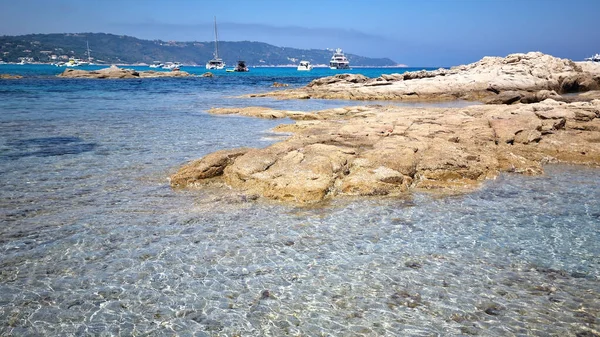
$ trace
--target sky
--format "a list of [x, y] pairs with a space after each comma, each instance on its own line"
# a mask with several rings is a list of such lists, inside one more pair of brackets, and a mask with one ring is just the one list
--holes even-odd
[[214, 41], [213, 21], [216, 16], [220, 41], [258, 41], [278, 46], [306, 49], [342, 48], [344, 52], [369, 57], [387, 57], [398, 63], [414, 67], [452, 66], [474, 62], [485, 56], [503, 56], [519, 52], [539, 51], [559, 57], [580, 60], [600, 52], [600, 0], [334, 0], [60, 0], [0, 0], [0, 35], [19, 35], [37, 33], [108, 33], [152, 40], [199, 41]]

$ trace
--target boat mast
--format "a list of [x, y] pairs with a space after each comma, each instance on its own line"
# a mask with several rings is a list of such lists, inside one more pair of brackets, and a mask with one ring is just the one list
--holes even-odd
[[91, 58], [89, 46], [89, 41], [86, 41], [87, 51], [88, 58], [88, 62], [91, 62]]
[[218, 35], [217, 31], [216, 16], [214, 17], [214, 21], [215, 39], [215, 59], [218, 59]]

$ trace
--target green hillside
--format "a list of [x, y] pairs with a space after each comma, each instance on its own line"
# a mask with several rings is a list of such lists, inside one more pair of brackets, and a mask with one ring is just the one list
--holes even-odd
[[[179, 62], [189, 65], [203, 65], [213, 57], [214, 42], [184, 42], [153, 40], [143, 40], [132, 37], [100, 33], [82, 33], [80, 34], [34, 34], [18, 36], [0, 36], [0, 59], [5, 62], [18, 62], [23, 58], [31, 62], [45, 62], [49, 63], [64, 60], [69, 57], [87, 59], [87, 43], [89, 45], [94, 62], [107, 64], [120, 63], [126, 64], [162, 62]], [[301, 60], [307, 60], [314, 64], [327, 64], [332, 55], [332, 51], [311, 49], [307, 50], [275, 46], [260, 42], [243, 41], [239, 42], [230, 42], [224, 41], [219, 43], [219, 54], [227, 64], [233, 66], [239, 60], [245, 60], [249, 66], [297, 64]], [[397, 63], [387, 58], [371, 58], [350, 54], [346, 54], [352, 66], [393, 66]]]

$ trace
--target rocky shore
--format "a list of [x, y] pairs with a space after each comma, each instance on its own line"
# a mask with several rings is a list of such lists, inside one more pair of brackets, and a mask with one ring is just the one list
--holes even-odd
[[0, 74], [0, 79], [20, 79], [23, 77], [20, 75], [4, 74]]
[[538, 52], [531, 52], [526, 54], [512, 54], [504, 58], [498, 57], [485, 57], [477, 62], [448, 69], [441, 68], [434, 71], [422, 71], [383, 75], [377, 78], [370, 78], [355, 74], [343, 74], [314, 80], [304, 88], [289, 89], [250, 95], [250, 97], [273, 97], [285, 99], [305, 99], [314, 98], [362, 100], [430, 101], [467, 100], [498, 104], [514, 103], [518, 102], [527, 103], [539, 102], [547, 98], [561, 100], [560, 94], [589, 91], [600, 89], [600, 64], [589, 62], [574, 62], [570, 60], [558, 58]]
[[68, 68], [62, 73], [56, 76], [66, 78], [82, 78], [105, 79], [116, 79], [139, 78], [177, 77], [190, 77], [192, 75], [184, 71], [171, 71], [167, 72], [159, 71], [137, 71], [129, 69], [120, 68], [114, 65], [100, 70], [87, 71], [85, 70]]
[[[291, 134], [286, 140], [262, 149], [241, 148], [219, 151], [187, 164], [169, 178], [172, 187], [199, 187], [216, 184], [232, 187], [250, 198], [262, 197], [292, 203], [313, 203], [337, 196], [397, 196], [412, 191], [435, 191], [445, 193], [466, 192], [478, 187], [484, 180], [496, 177], [501, 171], [535, 175], [543, 173], [543, 164], [550, 162], [574, 163], [600, 166], [600, 101], [593, 91], [582, 99], [559, 95], [577, 89], [597, 89], [600, 82], [595, 68], [537, 53], [512, 55], [506, 58], [486, 58], [474, 64], [436, 72], [430, 76], [422, 72], [399, 75], [403, 78], [361, 80], [361, 75], [339, 75], [335, 77], [315, 80], [305, 88], [279, 91], [268, 95], [289, 98], [307, 98], [302, 96], [336, 98], [390, 99], [421, 98], [425, 101], [434, 100], [436, 95], [446, 98], [479, 98], [485, 101], [511, 91], [523, 96], [506, 104], [492, 104], [455, 108], [413, 108], [383, 105], [366, 105], [311, 112], [287, 111], [256, 107], [226, 109], [214, 108], [210, 113], [227, 114], [232, 113], [263, 118], [292, 118], [296, 123], [280, 125], [275, 130]], [[367, 85], [383, 81], [392, 83], [384, 85]]]

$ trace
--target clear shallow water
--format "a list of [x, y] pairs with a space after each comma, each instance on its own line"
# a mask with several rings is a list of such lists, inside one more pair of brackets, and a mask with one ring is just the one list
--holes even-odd
[[[166, 178], [183, 163], [219, 149], [243, 146], [264, 147], [275, 137], [267, 130], [282, 122], [230, 116], [211, 116], [204, 112], [211, 107], [257, 105], [308, 111], [349, 104], [342, 101], [289, 101], [234, 99], [229, 97], [269, 88], [276, 77], [258, 76], [251, 80], [238, 77], [117, 81], [64, 80], [35, 75], [19, 81], [0, 81], [0, 335], [29, 336], [45, 335], [314, 336], [523, 336], [571, 336], [598, 328], [600, 307], [600, 170], [571, 166], [548, 166], [543, 177], [504, 175], [472, 194], [447, 198], [419, 194], [405, 199], [338, 200], [322, 207], [304, 208], [253, 202], [217, 191], [172, 191]], [[311, 79], [290, 77], [300, 86]]]

